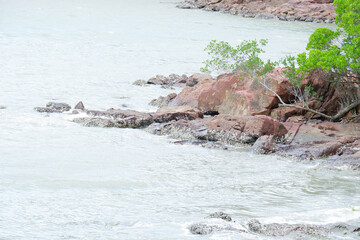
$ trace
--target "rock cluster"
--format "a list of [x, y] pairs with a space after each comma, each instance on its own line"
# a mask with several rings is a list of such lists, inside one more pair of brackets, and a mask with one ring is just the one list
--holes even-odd
[[61, 113], [67, 111], [68, 111], [72, 108], [71, 107], [69, 104], [65, 103], [50, 102], [46, 104], [46, 107], [36, 107], [33, 109], [39, 112], [54, 113]]
[[[252, 145], [250, 150], [254, 153], [263, 154], [275, 153], [279, 155], [307, 161], [328, 158], [327, 164], [331, 167], [348, 166], [354, 169], [360, 169], [360, 123], [337, 123], [323, 121], [320, 116], [304, 112], [296, 108], [286, 108], [279, 106], [278, 95], [286, 102], [291, 103], [295, 99], [289, 88], [290, 84], [280, 67], [267, 74], [267, 81], [273, 92], [269, 91], [257, 82], [240, 75], [221, 74], [216, 80], [202, 74], [195, 74], [187, 79], [187, 83], [193, 82], [185, 86], [179, 94], [172, 93], [165, 97], [160, 97], [150, 103], [160, 107], [155, 113], [140, 112], [131, 110], [111, 109], [104, 111], [88, 110], [81, 101], [74, 107], [73, 114], [82, 113], [72, 120], [85, 126], [100, 127], [135, 128], [142, 128], [151, 133], [158, 135], [167, 135], [175, 139], [178, 144], [190, 143], [210, 147], [225, 149], [234, 148], [248, 144]], [[330, 83], [328, 74], [320, 71], [314, 71], [303, 80], [303, 86], [310, 83], [317, 94], [323, 98], [311, 101], [309, 106], [313, 109], [333, 116], [340, 108], [338, 94]], [[40, 112], [70, 112], [71, 108], [69, 104], [49, 102], [45, 107], [34, 108]], [[360, 110], [355, 108], [355, 112]]]
[[291, 237], [291, 239], [306, 239], [310, 236], [315, 237], [326, 238], [330, 236], [334, 236], [335, 234], [353, 236], [355, 237], [360, 230], [359, 227], [349, 225], [341, 223], [337, 224], [318, 225], [312, 224], [299, 224], [277, 223], [271, 223], [265, 224], [256, 219], [252, 219], [243, 223], [234, 222], [229, 215], [222, 212], [217, 212], [208, 216], [204, 221], [192, 224], [189, 226], [189, 230], [192, 234], [199, 235], [206, 235], [223, 231], [230, 231], [244, 233], [260, 234], [265, 236], [276, 237]]
[[185, 9], [203, 9], [207, 11], [219, 11], [232, 14], [233, 15], [239, 15], [250, 18], [261, 18], [270, 19], [275, 18], [280, 20], [289, 21], [321, 22], [331, 23], [334, 22], [336, 16], [335, 7], [332, 3], [332, 0], [185, 0], [178, 5], [177, 7]]
[[168, 88], [174, 86], [180, 87], [187, 86], [194, 86], [199, 82], [205, 79], [213, 79], [211, 75], [203, 73], [196, 73], [188, 77], [184, 74], [183, 75], [173, 74], [168, 75], [170, 76], [158, 75], [152, 77], [146, 81], [144, 80], [138, 80], [133, 83], [133, 85], [141, 86], [152, 85], [160, 85], [166, 88]]

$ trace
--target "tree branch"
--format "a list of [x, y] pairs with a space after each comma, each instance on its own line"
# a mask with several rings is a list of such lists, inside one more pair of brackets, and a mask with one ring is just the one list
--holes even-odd
[[265, 88], [271, 92], [277, 97], [281, 104], [279, 104], [279, 107], [291, 107], [302, 110], [314, 113], [315, 114], [317, 114], [323, 117], [333, 121], [337, 121], [341, 118], [347, 113], [351, 110], [360, 105], [360, 99], [357, 100], [353, 102], [353, 103], [342, 109], [335, 115], [334, 116], [330, 116], [321, 112], [317, 111], [306, 106], [301, 106], [293, 104], [289, 104], [285, 103], [279, 95], [273, 90], [268, 86], [267, 86], [265, 82], [259, 81], [259, 83], [265, 87]]

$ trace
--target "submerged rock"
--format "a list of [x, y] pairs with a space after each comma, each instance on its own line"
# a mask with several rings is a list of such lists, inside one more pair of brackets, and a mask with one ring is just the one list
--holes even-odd
[[137, 81], [133, 82], [133, 85], [140, 86], [145, 86], [147, 83], [147, 81], [139, 79], [140, 80], [135, 80]]
[[230, 231], [241, 233], [254, 234], [259, 234], [271, 237], [291, 237], [291, 239], [303, 239], [309, 236], [314, 237], [326, 238], [335, 234], [340, 235], [356, 236], [360, 229], [359, 227], [349, 225], [344, 223], [320, 225], [310, 224], [299, 224], [277, 223], [273, 223], [265, 224], [256, 219], [251, 219], [250, 221], [243, 223], [238, 223], [238, 222], [229, 220], [230, 216], [221, 212], [217, 212], [210, 215], [211, 216], [216, 216], [217, 219], [205, 220], [201, 222], [192, 224], [189, 227], [190, 233], [198, 235], [205, 235], [215, 233], [215, 232]]
[[210, 218], [217, 218], [227, 221], [232, 221], [232, 219], [230, 215], [223, 212], [216, 212], [214, 213], [209, 215]]
[[245, 230], [243, 229], [239, 229], [235, 227], [230, 224], [224, 223], [220, 223], [210, 222], [208, 223], [198, 223], [192, 224], [189, 228], [189, 229], [192, 234], [201, 235], [207, 235], [215, 232], [226, 231], [230, 231], [245, 232]]
[[248, 228], [251, 232], [261, 234], [266, 236], [281, 237], [290, 236], [295, 238], [300, 237], [308, 236], [317, 237], [327, 237], [331, 235], [338, 234], [342, 235], [345, 234], [351, 234], [356, 232], [357, 227], [341, 223], [342, 224], [328, 224], [324, 225], [306, 224], [298, 224], [278, 223], [274, 223], [264, 224], [260, 223], [257, 219], [252, 219], [246, 224]]
[[61, 113], [67, 111], [68, 111], [72, 108], [71, 107], [69, 104], [65, 103], [50, 102], [46, 104], [46, 107], [36, 107], [33, 109], [39, 112], [54, 113]]
[[153, 117], [149, 113], [145, 113], [131, 110], [114, 109], [112, 108], [105, 111], [84, 110], [90, 117], [86, 117], [74, 118], [73, 122], [79, 123], [85, 126], [92, 127], [107, 127], [128, 128], [140, 128], [145, 127], [149, 125], [153, 122]]

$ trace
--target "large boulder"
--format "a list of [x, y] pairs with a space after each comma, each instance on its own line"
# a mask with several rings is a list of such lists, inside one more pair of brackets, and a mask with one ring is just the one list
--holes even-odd
[[210, 79], [205, 79], [198, 83], [196, 86], [192, 87], [188, 86], [184, 87], [182, 91], [170, 102], [169, 103], [170, 106], [189, 106], [191, 107], [198, 108], [199, 98], [200, 95], [203, 90], [210, 86], [214, 81]]
[[[216, 112], [221, 114], [242, 115], [269, 115], [272, 109], [278, 105], [279, 100], [258, 82], [249, 79], [240, 75], [220, 75], [216, 81], [211, 81], [205, 80], [199, 83], [193, 88], [184, 88], [182, 92], [170, 103], [173, 105], [185, 105], [197, 107], [205, 113], [208, 112]], [[277, 68], [268, 74], [268, 78], [267, 83], [286, 101], [291, 100], [291, 95], [288, 89], [289, 83], [283, 73], [281, 68]]]

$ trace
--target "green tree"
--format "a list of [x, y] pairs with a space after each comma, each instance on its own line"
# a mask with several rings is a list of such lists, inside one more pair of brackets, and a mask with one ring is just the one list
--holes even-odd
[[326, 71], [330, 71], [336, 74], [336, 80], [344, 80], [345, 77], [349, 81], [360, 82], [360, 5], [360, 1], [346, 0], [335, 0], [337, 16], [335, 21], [339, 28], [335, 31], [325, 28], [319, 28], [312, 34], [307, 45], [308, 52], [300, 54], [297, 60], [301, 71], [306, 72], [318, 68], [322, 69]]
[[[265, 51], [261, 48], [267, 44], [267, 40], [260, 40], [259, 42], [255, 40], [245, 41], [233, 48], [229, 43], [221, 41], [211, 41], [206, 48], [211, 59], [205, 61], [205, 67], [200, 70], [204, 71], [219, 70], [238, 73], [242, 77], [247, 77], [253, 80], [259, 81], [263, 86], [277, 96], [280, 102], [280, 106], [296, 108], [312, 112], [330, 120], [337, 121], [343, 117], [347, 112], [360, 105], [360, 98], [358, 92], [360, 81], [360, 0], [335, 0], [336, 10], [337, 13], [336, 22], [339, 28], [335, 31], [325, 28], [319, 28], [312, 34], [307, 45], [307, 52], [299, 54], [296, 58], [291, 56], [279, 61], [264, 61], [258, 56]], [[309, 108], [308, 104], [311, 98], [320, 96], [314, 96], [312, 90], [312, 86], [302, 86], [301, 81], [304, 75], [316, 69], [320, 69], [332, 73], [333, 77], [331, 81], [335, 85], [340, 97], [341, 108], [336, 115], [330, 116]], [[284, 67], [286, 75], [292, 84], [290, 91], [294, 96], [298, 104], [285, 103], [267, 84], [266, 78], [266, 74], [271, 71], [274, 67], [281, 65]]]
[[319, 28], [311, 35], [307, 47], [308, 52], [305, 52], [298, 55], [297, 60], [299, 67], [298, 71], [305, 74], [315, 69], [321, 69], [331, 73], [333, 77], [332, 82], [336, 87], [340, 100], [341, 108], [338, 114], [331, 116], [331, 120], [337, 120], [349, 111], [360, 105], [360, 98], [358, 88], [360, 81], [360, 0], [335, 0], [337, 16], [335, 21], [338, 27], [336, 31], [325, 28]]

